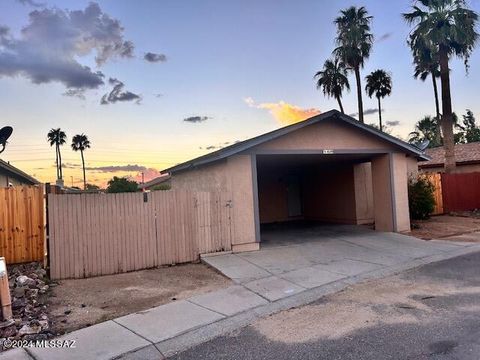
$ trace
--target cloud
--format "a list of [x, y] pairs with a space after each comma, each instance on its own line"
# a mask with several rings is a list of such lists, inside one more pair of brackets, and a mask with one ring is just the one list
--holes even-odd
[[21, 4], [26, 6], [37, 7], [44, 7], [46, 5], [45, 3], [37, 2], [33, 0], [17, 0], [17, 2]]
[[322, 112], [316, 108], [309, 108], [305, 109], [282, 101], [275, 103], [264, 103], [256, 104], [255, 101], [250, 97], [243, 99], [247, 105], [254, 108], [263, 109], [268, 110], [273, 117], [282, 125], [287, 125], [295, 123], [306, 119], [313, 116], [320, 114]]
[[[364, 116], [365, 115], [370, 115], [378, 113], [378, 109], [376, 108], [370, 108], [363, 111]], [[349, 115], [349, 116], [354, 117], [358, 116], [358, 112], [350, 114]], [[386, 110], [382, 109], [382, 113]]]
[[167, 59], [166, 55], [157, 53], [150, 52], [146, 52], [144, 56], [144, 60], [145, 60], [152, 63], [163, 62], [167, 61]]
[[393, 33], [391, 32], [387, 32], [389, 33], [385, 33], [378, 38], [376, 42], [378, 43], [379, 42], [385, 41], [392, 37]]
[[129, 91], [124, 91], [124, 87], [125, 87], [124, 83], [114, 78], [110, 78], [108, 83], [114, 87], [109, 93], [103, 95], [101, 99], [101, 105], [113, 104], [119, 101], [122, 102], [131, 101], [135, 101], [139, 105], [142, 99], [141, 95], [133, 93]]
[[394, 121], [387, 121], [386, 124], [387, 126], [394, 127], [400, 125], [400, 121], [396, 121], [398, 120]]
[[116, 166], [112, 165], [106, 166], [90, 167], [86, 167], [86, 170], [100, 172], [104, 173], [123, 172], [140, 172], [145, 171], [148, 169], [144, 166], [143, 166], [136, 164], [131, 164], [133, 165], [127, 164], [129, 165], [124, 165]]
[[185, 118], [184, 117], [183, 121], [193, 123], [198, 123], [203, 122], [209, 119], [211, 119], [211, 117], [205, 116], [193, 116]]
[[75, 97], [84, 100], [86, 99], [85, 94], [85, 89], [78, 89], [70, 88], [72, 89], [67, 89], [62, 95], [69, 97]]
[[147, 168], [136, 174], [133, 178], [136, 182], [141, 183], [142, 181], [142, 172], [143, 174], [143, 178], [145, 182], [147, 182], [151, 180], [160, 176], [160, 173], [158, 169], [152, 168]]
[[[30, 12], [28, 23], [21, 31], [17, 37], [11, 35], [7, 27], [1, 27], [0, 34], [0, 76], [22, 76], [37, 84], [56, 82], [62, 83], [67, 89], [95, 89], [104, 84], [104, 74], [80, 63], [79, 58], [94, 55], [96, 65], [100, 66], [109, 60], [117, 58], [133, 58], [134, 45], [131, 41], [125, 40], [123, 34], [124, 29], [118, 20], [103, 12], [97, 3], [91, 3], [83, 10], [76, 10], [72, 11], [56, 8], [40, 9]], [[24, 1], [29, 4], [38, 3], [30, 1]]]

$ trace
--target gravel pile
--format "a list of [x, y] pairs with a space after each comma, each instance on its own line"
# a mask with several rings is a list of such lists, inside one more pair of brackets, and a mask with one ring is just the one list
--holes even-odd
[[50, 332], [51, 322], [48, 316], [46, 303], [48, 294], [50, 287], [47, 282], [46, 272], [39, 263], [30, 263], [8, 266], [9, 283], [12, 302], [13, 320], [13, 324], [9, 324], [5, 322], [0, 323], [0, 343], [6, 338], [28, 340], [43, 340], [51, 337], [54, 335]]

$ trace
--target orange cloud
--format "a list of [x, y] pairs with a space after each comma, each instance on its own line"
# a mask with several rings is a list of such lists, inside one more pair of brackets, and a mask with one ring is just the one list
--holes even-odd
[[250, 97], [244, 98], [244, 100], [248, 106], [257, 108], [262, 109], [268, 110], [273, 117], [282, 125], [287, 125], [295, 123], [306, 119], [313, 116], [320, 114], [322, 112], [316, 108], [312, 108], [304, 109], [295, 105], [290, 104], [283, 101], [280, 101], [276, 103], [264, 103], [256, 104], [254, 100]]

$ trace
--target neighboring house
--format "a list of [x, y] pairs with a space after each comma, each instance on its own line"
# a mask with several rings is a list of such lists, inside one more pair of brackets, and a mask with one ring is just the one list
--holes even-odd
[[233, 251], [246, 251], [258, 249], [261, 238], [260, 224], [300, 219], [349, 224], [375, 223], [377, 231], [410, 231], [407, 185], [408, 174], [417, 172], [417, 161], [429, 159], [421, 150], [401, 140], [375, 129], [337, 111], [333, 110], [300, 122], [250, 139], [167, 169], [162, 172], [171, 174], [171, 189], [184, 189], [206, 191], [227, 191], [232, 199]]
[[27, 185], [32, 185], [39, 184], [39, 181], [38, 181], [29, 175], [19, 169], [4, 161], [0, 159], [0, 187], [16, 186]]
[[[480, 142], [472, 142], [474, 143], [460, 144], [455, 144], [455, 150], [456, 168], [455, 172], [459, 173], [474, 172], [480, 171]], [[445, 152], [443, 147], [438, 147], [434, 148], [426, 149], [426, 154], [432, 159], [427, 161], [422, 161], [418, 163], [419, 170], [422, 172], [433, 172], [435, 173], [444, 171]]]
[[167, 186], [167, 187], [171, 185], [170, 176], [169, 174], [165, 174], [155, 178], [147, 182], [138, 184], [138, 189], [143, 190], [152, 190], [152, 188], [154, 188], [159, 185]]

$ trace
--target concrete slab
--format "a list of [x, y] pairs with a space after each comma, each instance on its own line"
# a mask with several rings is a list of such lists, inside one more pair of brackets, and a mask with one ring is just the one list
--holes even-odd
[[5, 360], [32, 360], [33, 358], [29, 356], [27, 352], [24, 349], [18, 348], [9, 350], [1, 352], [0, 353], [0, 359]]
[[115, 319], [116, 322], [154, 343], [162, 341], [202, 325], [205, 325], [223, 318], [224, 316], [187, 301], [179, 301], [163, 305], [144, 311], [128, 315]]
[[335, 273], [351, 276], [359, 275], [359, 274], [379, 269], [384, 267], [384, 266], [357, 260], [345, 259], [336, 261], [332, 261], [331, 263], [325, 265], [321, 264], [316, 266], [317, 270], [318, 269], [329, 271]]
[[36, 360], [62, 360], [67, 359], [72, 360], [97, 359], [95, 360], [111, 359], [131, 351], [142, 348], [150, 344], [149, 342], [118, 324], [113, 321], [108, 321], [67, 334], [55, 340], [75, 340], [75, 348], [28, 348]]
[[189, 299], [189, 301], [224, 315], [230, 316], [249, 309], [269, 303], [268, 301], [254, 293], [239, 285], [235, 285], [224, 289], [197, 296]]
[[282, 248], [277, 248], [269, 249], [259, 252], [254, 252], [242, 254], [237, 254], [242, 258], [252, 263], [265, 270], [271, 274], [275, 275], [291, 271], [300, 268], [308, 267], [316, 264], [302, 254], [301, 248], [297, 247], [284, 247]]
[[292, 283], [284, 279], [282, 279], [276, 276], [269, 277], [257, 280], [244, 284], [244, 286], [263, 297], [271, 301], [275, 301], [301, 292], [305, 290], [305, 288]]
[[153, 345], [149, 345], [149, 346], [143, 348], [135, 351], [124, 354], [121, 356], [116, 358], [115, 360], [161, 360], [165, 359], [165, 358], [161, 352]]
[[346, 275], [330, 272], [323, 270], [326, 265], [317, 265], [311, 267], [300, 269], [293, 271], [280, 275], [282, 278], [300, 286], [308, 289], [313, 288], [330, 283], [334, 281], [339, 280], [346, 277]]
[[237, 255], [230, 254], [228, 255], [223, 255], [203, 258], [202, 261], [218, 270], [226, 276], [239, 283], [242, 283], [270, 276], [272, 275], [265, 270], [251, 263]]

